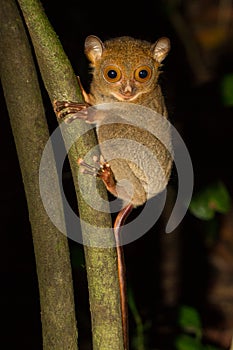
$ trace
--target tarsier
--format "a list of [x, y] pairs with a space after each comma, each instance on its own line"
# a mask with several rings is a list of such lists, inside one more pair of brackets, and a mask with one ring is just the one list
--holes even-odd
[[[128, 350], [127, 319], [127, 309], [126, 305], [124, 269], [122, 248], [120, 247], [119, 236], [120, 227], [124, 224], [126, 218], [134, 207], [142, 205], [149, 199], [165, 189], [170, 176], [172, 164], [172, 156], [166, 148], [155, 136], [145, 129], [133, 125], [121, 123], [121, 119], [106, 123], [106, 118], [111, 118], [109, 113], [106, 114], [89, 107], [105, 103], [121, 102], [145, 106], [167, 118], [167, 111], [162, 93], [158, 81], [161, 63], [168, 54], [170, 47], [170, 39], [163, 37], [152, 44], [146, 41], [138, 40], [127, 36], [116, 38], [103, 42], [97, 36], [87, 36], [85, 43], [85, 54], [91, 63], [92, 73], [92, 81], [88, 95], [80, 84], [81, 89], [85, 103], [79, 103], [67, 101], [54, 101], [54, 110], [59, 118], [67, 117], [68, 122], [78, 118], [97, 125], [97, 135], [101, 153], [105, 161], [99, 163], [99, 170], [87, 164], [80, 158], [79, 162], [80, 166], [88, 168], [87, 172], [93, 171], [96, 176], [102, 179], [109, 191], [115, 196], [122, 199], [124, 204], [115, 221], [114, 228], [118, 258], [118, 270], [121, 298], [121, 305], [124, 341], [124, 348]], [[131, 151], [125, 148], [125, 158], [108, 159], [108, 153], [102, 144], [107, 140], [120, 138], [133, 140], [146, 146], [157, 158], [164, 173], [164, 180], [155, 179], [155, 189], [149, 192], [147, 190], [148, 180], [140, 167], [127, 158], [127, 152]], [[128, 194], [128, 187], [117, 186], [122, 179], [128, 179], [133, 186], [133, 193]]]

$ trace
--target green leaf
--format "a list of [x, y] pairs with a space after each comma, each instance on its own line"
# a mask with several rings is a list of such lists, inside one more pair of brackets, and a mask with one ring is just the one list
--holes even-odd
[[198, 218], [204, 220], [209, 220], [213, 218], [215, 213], [215, 211], [211, 208], [209, 208], [208, 203], [208, 202], [203, 196], [202, 198], [194, 197], [192, 201], [189, 208], [192, 214]]
[[196, 309], [192, 307], [186, 305], [182, 305], [180, 309], [178, 318], [178, 322], [179, 326], [185, 330], [190, 331], [192, 331], [196, 336], [200, 338], [201, 337], [202, 329], [202, 324], [200, 316]]
[[203, 350], [203, 347], [199, 340], [197, 340], [197, 339], [187, 335], [181, 335], [177, 337], [175, 341], [175, 346], [176, 350]]
[[202, 191], [195, 195], [192, 200], [189, 209], [192, 214], [200, 219], [209, 220], [213, 218], [215, 214], [215, 212], [224, 213], [228, 212], [230, 208], [231, 202], [230, 196], [224, 184], [220, 181], [209, 186]]
[[222, 80], [221, 85], [221, 91], [223, 103], [226, 106], [233, 106], [233, 73], [231, 73], [226, 75], [225, 75]]

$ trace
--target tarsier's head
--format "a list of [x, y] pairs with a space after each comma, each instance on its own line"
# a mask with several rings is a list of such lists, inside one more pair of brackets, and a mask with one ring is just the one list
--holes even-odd
[[102, 95], [118, 101], [127, 101], [132, 102], [137, 99], [140, 95], [147, 93], [153, 89], [158, 79], [159, 73], [159, 67], [161, 63], [166, 56], [170, 48], [170, 42], [168, 38], [161, 38], [153, 44], [148, 42], [131, 38], [126, 36], [113, 39], [103, 42], [97, 36], [87, 36], [85, 43], [85, 52], [91, 63], [93, 70], [93, 80], [94, 88]]

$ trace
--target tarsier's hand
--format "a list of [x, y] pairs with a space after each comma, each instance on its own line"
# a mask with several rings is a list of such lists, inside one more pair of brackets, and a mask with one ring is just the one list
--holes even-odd
[[73, 120], [78, 119], [86, 120], [87, 118], [88, 113], [87, 108], [90, 106], [86, 103], [81, 103], [70, 101], [59, 101], [55, 100], [53, 103], [53, 107], [56, 114], [59, 119], [63, 119], [67, 123], [71, 123]]
[[97, 124], [103, 120], [105, 116], [105, 114], [103, 110], [98, 110], [97, 106], [92, 106], [85, 102], [81, 103], [69, 101], [56, 101], [56, 99], [53, 103], [54, 110], [56, 114], [58, 119], [64, 119], [65, 123], [70, 123], [75, 120], [78, 119], [83, 120], [87, 123], [92, 124], [92, 123]]

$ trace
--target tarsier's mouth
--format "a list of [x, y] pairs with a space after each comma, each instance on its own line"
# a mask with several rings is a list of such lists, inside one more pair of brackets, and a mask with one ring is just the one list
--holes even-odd
[[112, 92], [111, 94], [118, 100], [123, 102], [124, 101], [132, 101], [136, 99], [138, 97], [139, 93], [125, 94], [120, 93], [116, 92]]

